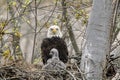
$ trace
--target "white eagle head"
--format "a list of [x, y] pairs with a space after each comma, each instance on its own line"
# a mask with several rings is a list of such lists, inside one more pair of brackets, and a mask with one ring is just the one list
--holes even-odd
[[48, 38], [55, 37], [60, 37], [61, 39], [62, 35], [61, 31], [59, 27], [60, 26], [55, 25], [51, 26], [48, 28], [47, 36]]

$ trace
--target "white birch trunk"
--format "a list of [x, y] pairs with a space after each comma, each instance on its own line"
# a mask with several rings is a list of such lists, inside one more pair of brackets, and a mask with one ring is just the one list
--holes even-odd
[[91, 14], [89, 20], [86, 33], [86, 42], [85, 46], [83, 50], [83, 56], [82, 54], [81, 64], [80, 66], [81, 70], [85, 73], [85, 78], [88, 80], [102, 80], [103, 72], [104, 67], [105, 69], [106, 59], [106, 55], [110, 54], [109, 53], [110, 47], [109, 49], [110, 45], [110, 33], [111, 25], [110, 27], [111, 22], [112, 8], [111, 9], [112, 4], [112, 0], [93, 0], [93, 6]]

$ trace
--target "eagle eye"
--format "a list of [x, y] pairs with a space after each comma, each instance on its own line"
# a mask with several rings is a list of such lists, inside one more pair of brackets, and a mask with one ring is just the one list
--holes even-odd
[[50, 30], [52, 31], [54, 29], [51, 28]]
[[54, 53], [54, 51], [51, 51], [51, 53]]
[[58, 28], [55, 29], [58, 30]]

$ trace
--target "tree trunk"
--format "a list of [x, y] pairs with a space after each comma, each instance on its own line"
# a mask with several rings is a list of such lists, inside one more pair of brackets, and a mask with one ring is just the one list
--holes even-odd
[[86, 74], [84, 75], [87, 80], [102, 80], [103, 78], [103, 73], [104, 73], [103, 71], [106, 65], [106, 56], [109, 55], [110, 47], [110, 35], [111, 27], [110, 23], [111, 25], [112, 9], [112, 0], [93, 0], [93, 5], [91, 14], [89, 19], [87, 28], [86, 33], [86, 42], [85, 46], [83, 50], [83, 56], [82, 54], [81, 64], [80, 66], [81, 70]]

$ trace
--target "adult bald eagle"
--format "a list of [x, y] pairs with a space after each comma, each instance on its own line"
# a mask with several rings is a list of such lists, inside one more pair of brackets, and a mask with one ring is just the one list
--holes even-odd
[[51, 52], [49, 51], [53, 48], [56, 48], [57, 49], [59, 53], [59, 57], [62, 62], [67, 63], [68, 59], [68, 51], [67, 46], [64, 40], [63, 40], [61, 31], [59, 27], [60, 26], [54, 25], [52, 26], [50, 26], [47, 33], [47, 38], [43, 39], [42, 43], [41, 44], [41, 52], [43, 63], [44, 64], [46, 64], [48, 59], [52, 57], [49, 53]]

